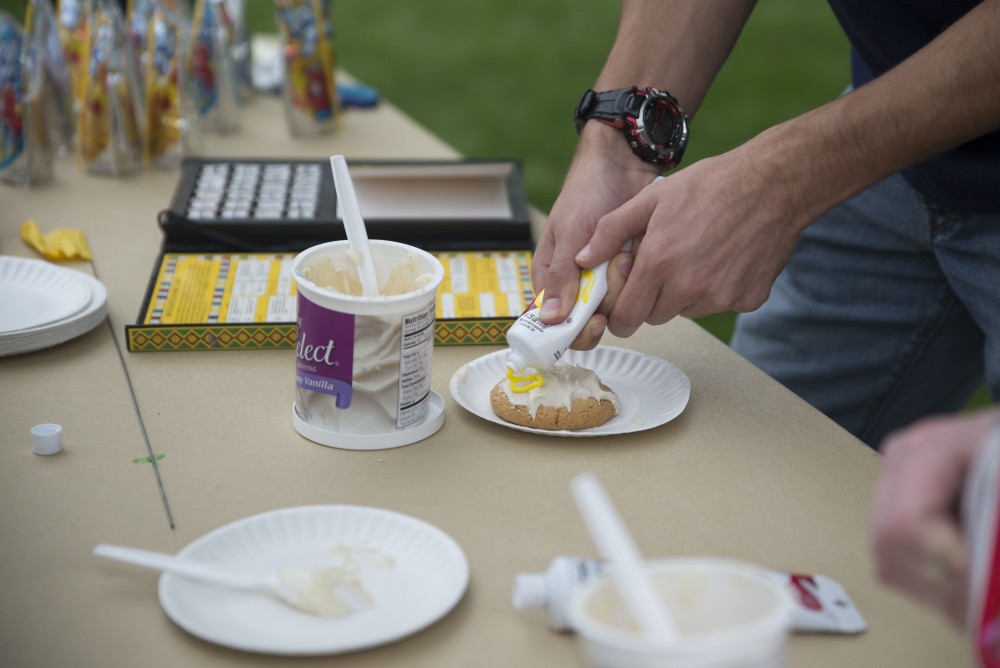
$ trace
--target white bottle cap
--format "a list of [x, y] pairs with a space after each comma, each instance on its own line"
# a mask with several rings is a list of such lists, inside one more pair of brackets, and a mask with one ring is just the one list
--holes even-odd
[[513, 591], [513, 606], [516, 610], [539, 609], [545, 608], [548, 602], [548, 588], [543, 574], [521, 574], [516, 576]]
[[51, 423], [35, 425], [31, 430], [33, 452], [38, 455], [51, 455], [59, 453], [62, 449], [62, 425]]

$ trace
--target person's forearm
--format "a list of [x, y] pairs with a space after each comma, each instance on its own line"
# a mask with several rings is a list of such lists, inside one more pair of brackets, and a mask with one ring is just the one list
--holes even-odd
[[666, 90], [677, 98], [689, 116], [693, 116], [703, 99], [713, 79], [729, 54], [755, 3], [751, 0], [623, 0], [620, 21], [615, 42], [595, 86], [595, 90], [607, 90], [635, 85], [640, 87], [651, 86]]
[[899, 170], [1000, 128], [1000, 56], [995, 37], [1000, 34], [1000, 0], [986, 0], [921, 50], [889, 72], [852, 93], [762, 133], [746, 145], [767, 177], [785, 183], [784, 200], [774, 203], [795, 213], [799, 223], [804, 225], [829, 208], [871, 184]]

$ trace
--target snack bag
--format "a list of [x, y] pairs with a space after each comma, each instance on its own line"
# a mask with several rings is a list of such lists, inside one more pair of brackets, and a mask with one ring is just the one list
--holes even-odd
[[0, 179], [13, 184], [30, 186], [52, 179], [52, 153], [43, 111], [44, 73], [36, 50], [30, 47], [18, 21], [5, 12], [0, 11]]
[[205, 129], [230, 133], [239, 127], [237, 94], [233, 59], [230, 47], [231, 22], [224, 0], [197, 0], [195, 6], [191, 41], [187, 56], [185, 69], [191, 83], [194, 106]]
[[184, 41], [182, 20], [167, 9], [159, 6], [153, 11], [146, 30], [147, 42], [144, 52], [145, 63], [146, 139], [144, 156], [146, 164], [161, 167], [178, 167], [184, 155], [190, 155], [196, 150], [198, 124], [182, 74], [182, 57]]
[[118, 176], [138, 171], [142, 161], [143, 139], [142, 93], [138, 78], [136, 62], [124, 25], [124, 19], [114, 0], [96, 0], [92, 24], [87, 73], [78, 124], [78, 161], [87, 172]]
[[154, 12], [158, 4], [157, 0], [127, 0], [126, 23], [130, 43], [136, 58], [140, 83], [145, 85], [145, 76], [148, 65], [147, 58], [148, 28]]
[[991, 429], [983, 446], [970, 468], [964, 491], [962, 505], [965, 530], [969, 545], [969, 604], [967, 624], [974, 655], [982, 668], [1000, 668], [1000, 422]]
[[68, 67], [74, 105], [78, 114], [83, 97], [87, 66], [89, 58], [90, 28], [93, 0], [59, 0], [57, 8], [58, 18], [58, 27], [64, 53], [64, 58]]
[[178, 17], [184, 26], [190, 26], [191, 21], [191, 17], [188, 4], [188, 0], [162, 0], [163, 6], [171, 12], [174, 16]]
[[230, 21], [230, 32], [229, 41], [233, 64], [237, 99], [242, 105], [251, 101], [253, 93], [252, 78], [252, 56], [249, 29], [247, 25], [246, 8], [246, 0], [224, 0], [226, 11]]
[[58, 24], [51, 0], [29, 0], [25, 16], [25, 34], [30, 45], [36, 50], [43, 72], [42, 106], [49, 138], [60, 153], [67, 153], [72, 150], [74, 125], [73, 91], [68, 67], [60, 38]]
[[330, 40], [332, 29], [327, 7], [318, 0], [274, 0], [275, 13], [282, 44], [283, 81], [282, 92], [286, 119], [292, 135], [314, 135], [334, 130], [339, 119], [339, 111], [335, 95], [333, 52]]

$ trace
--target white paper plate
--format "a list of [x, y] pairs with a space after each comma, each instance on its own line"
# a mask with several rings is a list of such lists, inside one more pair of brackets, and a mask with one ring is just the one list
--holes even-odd
[[83, 310], [91, 301], [91, 292], [88, 284], [80, 278], [84, 274], [40, 260], [0, 255], [0, 307], [0, 334], [34, 328], [65, 319]]
[[622, 434], [654, 428], [672, 420], [682, 413], [690, 398], [690, 381], [684, 372], [670, 362], [638, 352], [609, 346], [600, 346], [590, 351], [568, 350], [562, 360], [596, 371], [602, 382], [617, 394], [620, 405], [618, 415], [599, 427], [570, 431], [556, 431], [524, 427], [504, 421], [495, 414], [490, 403], [490, 392], [497, 382], [506, 377], [506, 349], [485, 355], [461, 367], [453, 376], [450, 383], [451, 394], [458, 403], [471, 412], [487, 420], [513, 429], [547, 435], [581, 437]]
[[107, 290], [101, 282], [89, 275], [66, 269], [72, 272], [78, 274], [83, 283], [88, 286], [90, 297], [89, 301], [81, 311], [63, 319], [39, 326], [8, 333], [0, 333], [0, 357], [28, 352], [54, 346], [86, 333], [103, 321], [107, 315]]
[[287, 508], [245, 518], [212, 531], [181, 550], [178, 555], [234, 569], [263, 573], [288, 564], [322, 568], [333, 563], [332, 551], [342, 546], [374, 548], [392, 563], [363, 567], [358, 579], [375, 600], [374, 606], [344, 618], [319, 618], [294, 609], [269, 596], [214, 587], [167, 573], [161, 576], [158, 586], [160, 603], [171, 620], [186, 631], [207, 641], [245, 651], [285, 655], [314, 655], [342, 653], [389, 643], [414, 633], [437, 621], [455, 606], [467, 588], [469, 573], [468, 561], [459, 545], [441, 530], [421, 520], [387, 510], [355, 506], [332, 505]]

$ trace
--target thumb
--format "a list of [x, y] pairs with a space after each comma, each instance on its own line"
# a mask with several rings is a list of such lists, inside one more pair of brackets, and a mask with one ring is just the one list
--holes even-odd
[[644, 232], [649, 222], [656, 200], [647, 191], [643, 191], [621, 206], [602, 217], [598, 222], [595, 230], [589, 241], [575, 257], [575, 263], [584, 268], [592, 268], [616, 255], [622, 248], [625, 242], [638, 236]]

